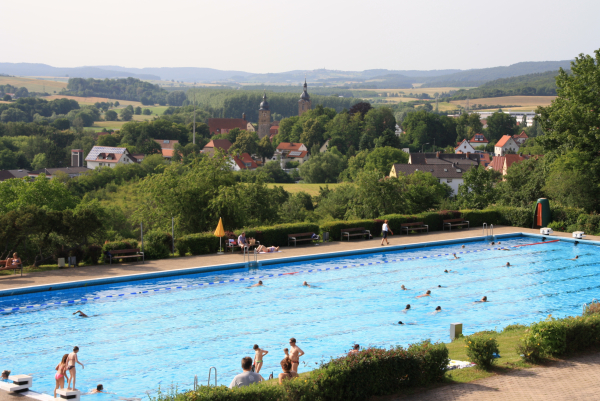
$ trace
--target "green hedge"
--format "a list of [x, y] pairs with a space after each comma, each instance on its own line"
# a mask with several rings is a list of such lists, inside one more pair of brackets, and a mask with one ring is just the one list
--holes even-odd
[[243, 230], [246, 234], [246, 237], [251, 237], [261, 242], [260, 244], [268, 246], [288, 246], [288, 234], [293, 234], [309, 232], [319, 233], [319, 225], [311, 223], [293, 223], [291, 224], [283, 224], [268, 226], [248, 228], [236, 231], [236, 235], [240, 235]]
[[478, 227], [483, 226], [483, 223], [487, 223], [488, 227], [492, 224], [499, 225], [503, 223], [502, 214], [498, 210], [492, 209], [486, 209], [482, 210], [461, 210], [461, 217], [470, 222], [470, 227]]
[[391, 214], [382, 216], [380, 219], [387, 220], [390, 227], [396, 234], [401, 234], [401, 224], [403, 223], [422, 222], [429, 226], [429, 231], [441, 231], [443, 228], [443, 220], [455, 218], [460, 218], [460, 212], [446, 211], [439, 212], [426, 212], [414, 215]]
[[544, 321], [537, 322], [531, 325], [517, 347], [517, 351], [522, 354], [524, 359], [537, 362], [546, 358], [564, 355], [568, 353], [584, 351], [600, 346], [600, 314], [595, 313], [590, 315], [555, 319], [550, 317]]
[[[219, 238], [210, 232], [206, 233], [199, 233], [186, 235], [176, 239], [175, 245], [181, 256], [190, 253], [193, 255], [198, 255], [209, 254], [218, 252], [219, 244]], [[225, 247], [225, 237], [222, 241], [222, 246]]]
[[161, 259], [168, 258], [172, 251], [172, 237], [169, 233], [159, 230], [154, 230], [156, 231], [151, 231], [144, 235], [144, 249], [145, 259], [151, 260], [156, 259]]
[[585, 215], [585, 211], [581, 208], [567, 207], [557, 205], [552, 202], [550, 206], [551, 212], [551, 221], [559, 221], [564, 222], [567, 226], [577, 224], [579, 216], [583, 214]]
[[522, 207], [503, 206], [492, 208], [499, 212], [501, 217], [501, 221], [497, 224], [500, 224], [517, 227], [531, 228], [533, 225], [533, 220], [535, 208], [533, 207]]
[[593, 213], [595, 214], [580, 214], [577, 219], [577, 229], [572, 231], [583, 231], [590, 234], [596, 234], [600, 233], [600, 215]]
[[202, 387], [196, 391], [191, 391], [178, 397], [181, 401], [226, 401], [294, 401], [303, 400], [344, 401], [367, 400], [371, 397], [394, 394], [406, 389], [418, 387], [442, 381], [449, 359], [448, 350], [444, 344], [434, 344], [424, 342], [411, 346], [407, 349], [400, 347], [388, 349], [370, 348], [351, 355], [332, 360], [307, 375], [297, 379], [284, 381], [284, 385], [255, 385], [229, 390], [224, 387]]
[[[377, 229], [375, 220], [353, 220], [351, 221], [331, 221], [321, 224], [320, 229], [320, 233], [329, 232], [330, 240], [337, 241], [341, 241], [341, 233], [342, 229], [355, 228], [364, 227], [364, 229], [369, 230], [374, 237], [378, 237], [381, 233], [381, 225], [379, 225], [379, 229]], [[353, 237], [356, 238], [362, 238], [360, 237]]]

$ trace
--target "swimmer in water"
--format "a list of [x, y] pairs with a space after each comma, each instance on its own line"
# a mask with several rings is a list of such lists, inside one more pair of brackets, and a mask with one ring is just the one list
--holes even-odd
[[426, 297], [431, 295], [431, 291], [429, 290], [427, 290], [426, 293], [421, 295], [417, 296], [417, 298]]
[[576, 247], [579, 243], [579, 241], [575, 241], [574, 244]]
[[403, 325], [404, 323], [401, 321], [398, 322], [399, 325]]
[[502, 243], [499, 241], [496, 243], [499, 245]]
[[492, 240], [491, 245], [495, 245], [495, 242], [493, 241]]
[[75, 314], [79, 313], [79, 317], [87, 318], [90, 317], [81, 311], [79, 310], [73, 313], [74, 316]]
[[442, 310], [441, 306], [437, 306], [434, 312], [434, 314], [436, 314], [442, 311]]
[[261, 281], [259, 281], [259, 282], [247, 288], [249, 288], [263, 286], [263, 282]]
[[544, 236], [542, 239], [542, 241], [543, 243], [546, 239]]
[[474, 301], [477, 303], [488, 302], [487, 300], [487, 296], [483, 296], [481, 300], [477, 301]]
[[461, 258], [457, 257], [456, 253], [453, 253], [454, 258], [452, 259], [457, 260], [455, 259], [459, 259]]
[[410, 304], [407, 304], [404, 310], [402, 311], [406, 313], [409, 309], [410, 310], [411, 307]]
[[578, 259], [578, 255], [574, 258], [568, 259], [571, 260], [577, 260]]
[[465, 245], [462, 245], [461, 248], [465, 248]]
[[507, 262], [506, 265], [507, 267], [511, 266], [509, 262]]
[[444, 270], [444, 273], [449, 273], [449, 271], [448, 270]]
[[401, 290], [409, 290], [403, 285], [401, 285]]
[[308, 281], [304, 281], [303, 284], [303, 286], [312, 287], [306, 282]]

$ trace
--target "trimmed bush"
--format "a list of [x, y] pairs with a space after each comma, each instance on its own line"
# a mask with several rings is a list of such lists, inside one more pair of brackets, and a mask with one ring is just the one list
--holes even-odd
[[311, 223], [293, 223], [291, 224], [282, 224], [270, 226], [257, 227], [236, 231], [237, 236], [243, 231], [246, 232], [246, 237], [251, 237], [261, 242], [259, 243], [266, 246], [288, 246], [288, 234], [302, 233], [309, 232], [319, 233], [319, 225]]
[[90, 245], [84, 248], [84, 254], [83, 259], [84, 263], [88, 264], [97, 265], [99, 262], [99, 260], [102, 255], [102, 247], [98, 245]]
[[[176, 239], [176, 247], [179, 251], [180, 255], [183, 256], [188, 253], [195, 255], [200, 255], [214, 253], [218, 252], [219, 244], [219, 238], [212, 233], [205, 233], [189, 234]], [[225, 237], [222, 241], [222, 246], [225, 247]]]
[[[355, 220], [351, 221], [332, 221], [324, 223], [320, 226], [320, 230], [321, 234], [325, 232], [329, 232], [331, 240], [336, 241], [341, 241], [341, 233], [342, 229], [364, 227], [365, 229], [370, 231], [373, 237], [377, 237], [381, 235], [381, 224], [379, 224], [379, 228], [377, 231], [377, 222], [373, 220]], [[354, 237], [357, 238], [362, 238], [360, 237]]]
[[172, 238], [171, 234], [159, 230], [151, 231], [144, 235], [144, 251], [145, 259], [151, 260], [156, 259], [162, 259], [170, 257], [172, 246]]
[[585, 214], [584, 210], [580, 208], [567, 207], [556, 205], [553, 201], [550, 206], [551, 212], [551, 221], [561, 221], [565, 223], [565, 226], [576, 224], [578, 223], [578, 219], [581, 214]]
[[493, 208], [499, 212], [501, 216], [501, 221], [498, 223], [511, 226], [530, 228], [533, 226], [534, 207], [529, 208], [525, 207], [502, 206], [502, 207]]
[[488, 371], [492, 366], [495, 360], [493, 354], [499, 352], [498, 344], [495, 338], [488, 334], [479, 334], [475, 334], [464, 338], [465, 345], [467, 349], [466, 352], [470, 361], [475, 363], [480, 367]]
[[488, 227], [492, 224], [497, 225], [502, 224], [502, 214], [498, 210], [492, 209], [485, 209], [483, 210], [462, 210], [460, 214], [462, 218], [470, 222], [470, 227], [478, 227], [483, 226], [483, 223], [487, 223]]
[[592, 214], [580, 214], [577, 219], [577, 228], [579, 229], [573, 231], [583, 231], [590, 234], [596, 234], [600, 233], [600, 215], [594, 213]]

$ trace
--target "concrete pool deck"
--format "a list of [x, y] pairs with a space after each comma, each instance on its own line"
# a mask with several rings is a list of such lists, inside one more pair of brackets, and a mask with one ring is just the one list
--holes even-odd
[[[68, 282], [118, 277], [138, 274], [173, 271], [183, 269], [204, 267], [243, 262], [243, 255], [237, 250], [235, 254], [227, 253], [220, 255], [214, 254], [148, 261], [144, 263], [128, 263], [79, 267], [39, 272], [24, 272], [22, 277], [18, 274], [0, 275], [0, 291], [20, 288], [24, 287], [53, 285]], [[301, 245], [297, 247], [282, 247], [280, 253], [268, 254], [260, 254], [257, 260], [261, 261], [291, 257], [378, 248], [382, 249], [379, 237], [372, 240], [358, 240], [322, 243], [318, 246], [312, 245]], [[393, 246], [477, 237], [482, 235], [482, 228], [472, 228], [453, 231], [434, 232], [427, 234], [403, 235], [394, 235], [389, 238], [390, 246]], [[539, 229], [531, 229], [499, 226], [494, 228], [494, 234], [529, 233], [539, 235]], [[573, 238], [570, 233], [553, 233], [554, 237]], [[600, 236], [586, 236], [588, 240], [600, 241]]]

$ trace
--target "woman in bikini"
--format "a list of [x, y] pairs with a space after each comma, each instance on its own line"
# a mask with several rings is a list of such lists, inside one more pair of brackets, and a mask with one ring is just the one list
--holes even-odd
[[279, 384], [281, 385], [283, 384], [283, 380], [288, 380], [298, 376], [298, 374], [294, 372], [291, 371], [292, 365], [292, 364], [290, 360], [291, 359], [285, 358], [281, 361], [281, 365], [283, 372], [279, 374]]
[[279, 247], [272, 246], [270, 247], [266, 247], [263, 245], [259, 245], [257, 249], [258, 252], [263, 252], [268, 253], [273, 252], [277, 252], [279, 251]]
[[57, 372], [55, 375], [56, 385], [54, 391], [54, 398], [56, 398], [56, 393], [59, 388], [63, 390], [64, 386], [65, 378], [67, 370], [67, 361], [69, 354], [65, 354], [62, 358], [61, 362], [59, 363], [55, 369]]

